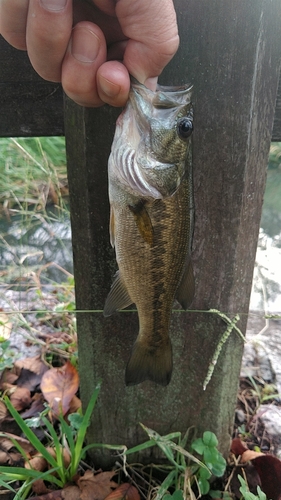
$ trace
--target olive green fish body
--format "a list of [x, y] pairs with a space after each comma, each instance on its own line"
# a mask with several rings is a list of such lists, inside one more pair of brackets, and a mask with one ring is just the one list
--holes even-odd
[[[166, 147], [171, 151], [170, 137], [170, 129], [177, 126], [174, 121], [161, 131], [161, 122], [156, 124], [156, 132], [160, 134], [159, 149], [151, 146], [155, 131], [148, 127], [152, 123], [148, 113], [147, 125], [142, 114], [141, 119], [134, 106], [135, 93], [129, 104], [119, 125], [120, 129], [113, 144], [111, 157], [109, 163], [109, 191], [111, 207], [111, 221], [110, 226], [111, 242], [114, 247], [119, 270], [105, 304], [104, 314], [108, 316], [117, 309], [121, 309], [135, 302], [139, 318], [139, 333], [126, 369], [125, 381], [127, 385], [133, 385], [148, 379], [166, 386], [170, 381], [172, 370], [172, 350], [169, 335], [169, 326], [173, 303], [176, 297], [183, 307], [187, 308], [193, 298], [194, 286], [190, 255], [193, 221], [191, 169], [191, 152], [188, 138], [181, 139], [176, 152], [169, 157], [170, 152], [162, 154], [160, 150]], [[143, 120], [144, 126], [148, 126], [146, 136], [150, 141], [141, 152], [141, 162], [136, 164], [142, 136], [138, 120]], [[191, 109], [188, 95], [188, 104], [177, 109], [172, 109], [177, 121], [187, 115], [191, 121]], [[144, 155], [146, 159], [151, 155], [154, 169], [145, 165], [145, 173], [141, 172]], [[146, 98], [146, 92], [152, 100], [155, 94], [138, 84], [137, 88]], [[179, 160], [175, 167], [172, 162], [176, 155]]]

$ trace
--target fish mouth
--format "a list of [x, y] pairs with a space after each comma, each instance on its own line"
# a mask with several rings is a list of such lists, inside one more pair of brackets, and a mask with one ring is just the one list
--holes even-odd
[[164, 115], [166, 110], [171, 115], [172, 109], [177, 115], [179, 107], [186, 106], [191, 103], [192, 85], [172, 86], [167, 86], [157, 85], [156, 91], [152, 91], [132, 77], [131, 78], [131, 89], [129, 98], [132, 105], [137, 114], [138, 119], [138, 123], [141, 129], [147, 130], [147, 125], [152, 118], [158, 119]]

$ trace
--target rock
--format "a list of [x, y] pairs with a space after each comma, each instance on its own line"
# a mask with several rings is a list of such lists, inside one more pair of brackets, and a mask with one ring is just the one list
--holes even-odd
[[261, 405], [258, 409], [256, 416], [264, 426], [264, 430], [267, 432], [269, 439], [272, 444], [272, 452], [281, 460], [281, 408], [273, 404], [267, 405]]

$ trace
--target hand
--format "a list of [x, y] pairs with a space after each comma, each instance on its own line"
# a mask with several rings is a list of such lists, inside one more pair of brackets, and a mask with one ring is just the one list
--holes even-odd
[[10, 44], [19, 49], [27, 50], [31, 63], [40, 76], [47, 80], [61, 82], [66, 93], [78, 104], [95, 107], [107, 103], [114, 106], [123, 106], [127, 101], [130, 84], [129, 73], [154, 91], [158, 76], [176, 52], [179, 43], [175, 11], [171, 0], [0, 0], [0, 33]]

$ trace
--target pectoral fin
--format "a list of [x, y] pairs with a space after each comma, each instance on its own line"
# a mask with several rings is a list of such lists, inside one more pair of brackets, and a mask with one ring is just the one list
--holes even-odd
[[185, 311], [191, 304], [193, 300], [195, 291], [195, 286], [193, 270], [192, 263], [190, 258], [188, 258], [182, 279], [178, 287], [176, 294], [176, 298], [182, 307]]
[[153, 245], [153, 228], [150, 217], [146, 209], [143, 200], [138, 204], [133, 206], [131, 205], [128, 206], [129, 210], [131, 211], [133, 215], [140, 234], [146, 242], [151, 246]]
[[110, 316], [113, 313], [118, 309], [123, 309], [127, 307], [133, 303], [122, 280], [121, 279], [119, 271], [117, 271], [116, 275], [109, 293], [106, 300], [104, 308], [103, 315], [106, 317]]

